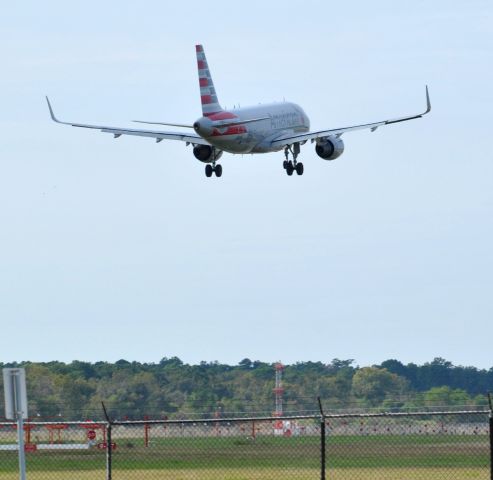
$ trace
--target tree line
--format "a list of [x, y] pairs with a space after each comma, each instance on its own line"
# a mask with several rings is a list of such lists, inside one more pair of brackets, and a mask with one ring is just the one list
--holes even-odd
[[[147, 416], [155, 418], [192, 418], [196, 416], [223, 417], [245, 414], [271, 415], [274, 407], [274, 365], [245, 358], [234, 366], [213, 362], [202, 362], [197, 365], [186, 364], [177, 357], [165, 358], [157, 363], [144, 363], [121, 360], [114, 362], [37, 362], [0, 363], [0, 367], [25, 367], [27, 376], [30, 414], [32, 418], [49, 419], [58, 418], [78, 420], [101, 418], [101, 401], [105, 402], [113, 417], [135, 419]], [[286, 413], [318, 413], [317, 397], [321, 398], [326, 410], [361, 408], [401, 409], [452, 406], [486, 406], [488, 402], [486, 392], [493, 390], [493, 368], [488, 370], [471, 367], [456, 366], [440, 357], [422, 365], [411, 363], [405, 364], [393, 359], [370, 367], [359, 367], [351, 360], [334, 359], [330, 363], [316, 362], [300, 362], [285, 366], [283, 371], [284, 409]]]

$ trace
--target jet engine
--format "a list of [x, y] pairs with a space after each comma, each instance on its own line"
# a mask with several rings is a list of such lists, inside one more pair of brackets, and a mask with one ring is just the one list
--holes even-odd
[[338, 137], [327, 137], [317, 141], [316, 152], [318, 156], [325, 160], [333, 160], [339, 157], [343, 153], [344, 149], [344, 144], [342, 140]]
[[204, 163], [209, 163], [217, 160], [221, 157], [223, 152], [217, 150], [213, 147], [208, 145], [195, 145], [193, 149], [193, 153], [195, 157], [200, 161]]

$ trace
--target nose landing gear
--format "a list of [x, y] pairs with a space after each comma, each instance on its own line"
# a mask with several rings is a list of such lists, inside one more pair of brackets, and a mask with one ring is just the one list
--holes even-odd
[[[283, 168], [285, 169], [288, 176], [292, 176], [295, 170], [298, 175], [303, 175], [304, 171], [303, 163], [297, 162], [297, 158], [300, 152], [300, 144], [297, 142], [292, 145], [286, 146], [284, 150], [285, 158], [283, 162]], [[289, 153], [292, 153], [293, 161], [289, 160]]]

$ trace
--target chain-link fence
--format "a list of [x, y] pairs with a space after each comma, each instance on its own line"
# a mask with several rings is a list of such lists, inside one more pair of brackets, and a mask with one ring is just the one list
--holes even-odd
[[[408, 413], [308, 416], [275, 418], [219, 419], [196, 421], [162, 421], [158, 420], [73, 423], [28, 423], [25, 428], [27, 480], [97, 479], [130, 480], [294, 480], [369, 479], [434, 480], [491, 479], [491, 423], [486, 412]], [[17, 460], [16, 429], [12, 423], [0, 424], [0, 480], [13, 480], [17, 478]]]
[[145, 423], [119, 424], [113, 426], [112, 435], [113, 440], [118, 446], [113, 453], [114, 478], [130, 479], [134, 478], [133, 465], [137, 465], [141, 471], [145, 470], [148, 478], [154, 477], [158, 478], [218, 480], [225, 479], [263, 479], [267, 480], [304, 478], [317, 480], [320, 475], [320, 421], [314, 418], [299, 418], [284, 419], [260, 419], [165, 423]]
[[468, 478], [491, 479], [490, 462], [491, 449], [489, 421], [486, 415], [469, 413], [436, 414], [407, 414], [340, 416], [327, 419], [327, 478], [346, 479], [464, 479]]
[[[24, 434], [27, 480], [60, 480], [69, 478], [89, 480], [104, 479], [106, 475], [106, 446], [105, 442], [108, 430], [108, 423], [80, 422], [29, 422], [24, 424]], [[19, 479], [18, 468], [17, 423], [6, 423], [0, 423], [0, 480], [15, 480]]]

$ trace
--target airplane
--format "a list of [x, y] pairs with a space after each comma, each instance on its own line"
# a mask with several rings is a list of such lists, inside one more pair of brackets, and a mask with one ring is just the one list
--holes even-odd
[[283, 167], [289, 177], [295, 172], [302, 176], [304, 172], [304, 164], [298, 161], [301, 146], [308, 141], [315, 144], [316, 154], [324, 160], [332, 161], [341, 156], [344, 150], [344, 145], [341, 135], [347, 132], [368, 129], [373, 132], [379, 127], [423, 117], [432, 110], [427, 85], [426, 88], [426, 109], [422, 114], [411, 115], [370, 123], [310, 132], [310, 120], [301, 107], [291, 102], [274, 103], [242, 108], [223, 109], [219, 103], [203, 46], [196, 44], [196, 53], [202, 111], [202, 116], [191, 125], [185, 124], [134, 120], [134, 122], [154, 125], [180, 127], [192, 130], [196, 133], [121, 128], [68, 122], [57, 120], [48, 97], [46, 99], [52, 120], [58, 123], [84, 128], [94, 129], [113, 134], [114, 138], [129, 135], [154, 138], [158, 142], [165, 140], [177, 140], [185, 142], [187, 146], [192, 145], [195, 158], [205, 164], [205, 175], [210, 178], [214, 173], [217, 177], [222, 177], [223, 167], [217, 162], [224, 152], [235, 154], [254, 154], [276, 152], [284, 149]]

